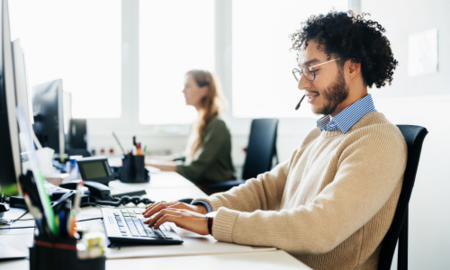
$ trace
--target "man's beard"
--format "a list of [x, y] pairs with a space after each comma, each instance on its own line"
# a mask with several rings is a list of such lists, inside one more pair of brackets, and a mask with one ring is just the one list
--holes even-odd
[[337, 106], [343, 102], [348, 96], [349, 89], [347, 87], [343, 73], [343, 68], [339, 68], [338, 74], [337, 74], [335, 82], [330, 86], [325, 89], [322, 93], [327, 103], [318, 111], [314, 113], [319, 114], [327, 115], [331, 114], [336, 110]]

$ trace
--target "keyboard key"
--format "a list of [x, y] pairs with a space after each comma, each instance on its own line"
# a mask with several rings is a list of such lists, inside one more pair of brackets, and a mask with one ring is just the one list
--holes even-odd
[[130, 217], [129, 213], [127, 212], [122, 212], [122, 215], [125, 217]]
[[139, 233], [136, 228], [133, 222], [130, 217], [126, 217], [124, 218], [131, 233], [131, 235], [135, 236], [139, 236]]
[[162, 233], [163, 232], [158, 229], [151, 228], [155, 234], [156, 235], [159, 237], [164, 238], [165, 238], [165, 235]]
[[147, 234], [141, 223], [137, 218], [133, 218], [132, 221], [133, 219], [134, 224], [138, 230], [138, 231], [140, 235], [140, 236], [145, 237], [147, 236]]
[[169, 231], [169, 230], [164, 224], [160, 224], [162, 225], [158, 228], [161, 230], [165, 231]]
[[122, 220], [120, 219], [116, 219], [117, 223], [119, 227], [124, 227], [125, 226]]
[[144, 210], [145, 209], [140, 210], [136, 210], [138, 209], [134, 210], [135, 214], [140, 215], [141, 215]]
[[116, 212], [112, 213], [115, 215], [113, 216], [120, 216], [120, 214]]
[[125, 227], [119, 227], [120, 230], [122, 234], [125, 233], [126, 235], [127, 232]]

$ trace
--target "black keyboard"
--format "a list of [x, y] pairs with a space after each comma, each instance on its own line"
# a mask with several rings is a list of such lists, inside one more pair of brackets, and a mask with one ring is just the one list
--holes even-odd
[[171, 226], [166, 223], [161, 225], [158, 229], [150, 228], [142, 222], [145, 220], [141, 213], [144, 209], [143, 208], [133, 209], [115, 209], [103, 208], [102, 211], [103, 214], [106, 232], [108, 238], [112, 244], [116, 243], [129, 244], [181, 244], [183, 241], [174, 230]]

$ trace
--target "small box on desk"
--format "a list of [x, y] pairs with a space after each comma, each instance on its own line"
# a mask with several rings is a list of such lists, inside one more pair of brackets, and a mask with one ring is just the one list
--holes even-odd
[[30, 252], [30, 270], [39, 270], [43, 269], [50, 270], [57, 270], [61, 269], [68, 270], [105, 270], [105, 262], [106, 258], [103, 256], [91, 259], [78, 259], [77, 240], [73, 238], [65, 238], [67, 239], [57, 238], [52, 239], [50, 238], [35, 237], [33, 246], [29, 248]]

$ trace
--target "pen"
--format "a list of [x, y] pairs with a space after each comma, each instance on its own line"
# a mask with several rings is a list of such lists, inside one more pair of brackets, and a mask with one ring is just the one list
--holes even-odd
[[58, 217], [59, 215], [59, 230], [60, 236], [66, 237], [68, 233], [66, 223], [67, 225], [66, 214], [65, 216], [64, 212], [59, 212]]
[[67, 231], [69, 234], [69, 236], [74, 237], [75, 231], [76, 216], [78, 212], [79, 212], [82, 192], [82, 188], [84, 184], [83, 181], [80, 181], [77, 186], [76, 194], [73, 206], [71, 212], [70, 210], [70, 215], [67, 222]]
[[147, 147], [147, 145], [145, 145], [143, 150], [144, 154], [145, 154]]

